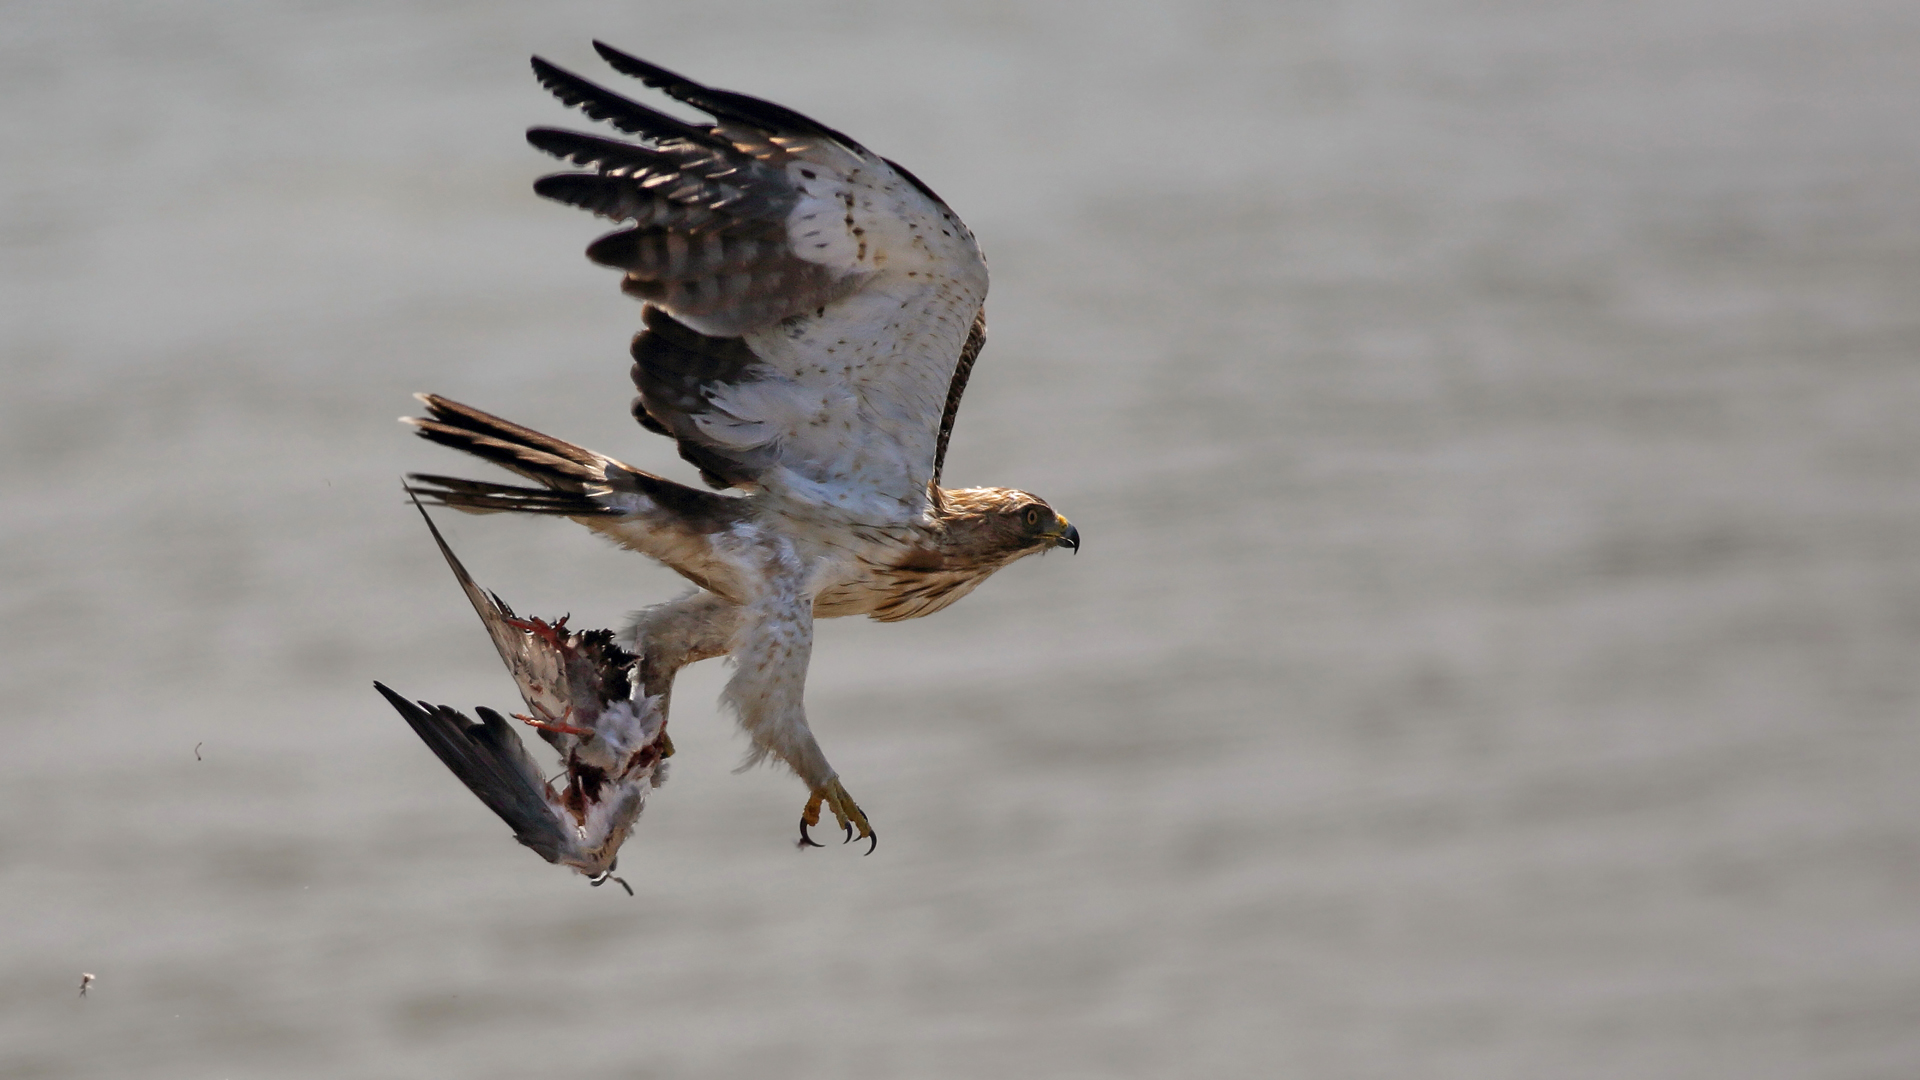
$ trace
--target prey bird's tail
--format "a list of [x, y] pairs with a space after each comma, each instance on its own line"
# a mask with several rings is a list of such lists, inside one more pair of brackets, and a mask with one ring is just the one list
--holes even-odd
[[436, 395], [419, 394], [430, 415], [423, 418], [404, 418], [424, 439], [473, 454], [542, 485], [535, 487], [417, 473], [409, 475], [408, 490], [431, 503], [473, 513], [516, 512], [578, 517], [621, 516], [635, 511], [633, 495], [667, 506], [683, 500], [679, 494], [704, 495], [666, 479], [633, 469], [611, 458]]

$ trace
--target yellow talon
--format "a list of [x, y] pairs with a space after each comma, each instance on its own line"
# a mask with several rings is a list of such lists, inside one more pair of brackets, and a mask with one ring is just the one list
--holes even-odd
[[846, 835], [846, 843], [858, 838], [870, 840], [869, 855], [877, 846], [877, 835], [863, 812], [836, 777], [820, 788], [813, 789], [803, 811], [801, 823], [801, 846], [821, 846], [808, 835], [808, 827], [818, 825], [823, 804], [832, 810], [837, 823]]

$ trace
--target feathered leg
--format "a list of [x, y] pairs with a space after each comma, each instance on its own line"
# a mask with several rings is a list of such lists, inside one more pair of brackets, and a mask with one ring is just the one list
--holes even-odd
[[857, 835], [878, 844], [870, 822], [839, 781], [809, 727], [804, 710], [804, 685], [809, 664], [813, 630], [813, 596], [803, 587], [804, 579], [789, 555], [778, 572], [768, 574], [757, 599], [739, 608], [738, 626], [729, 650], [737, 669], [721, 695], [753, 742], [742, 768], [748, 768], [772, 756], [786, 763], [808, 786], [810, 794], [800, 825], [801, 844], [815, 846], [806, 828], [818, 824], [821, 805], [829, 807], [850, 841]]
[[639, 692], [649, 697], [659, 696], [663, 712], [669, 704], [672, 685], [679, 670], [689, 664], [727, 654], [740, 621], [741, 607], [704, 590], [699, 590], [677, 600], [653, 606], [633, 614], [621, 634], [621, 641], [640, 657], [637, 667]]
[[806, 723], [802, 693], [810, 652], [812, 628], [811, 598], [794, 589], [776, 589], [768, 600], [741, 607], [704, 590], [634, 613], [621, 638], [638, 655], [636, 692], [658, 699], [664, 714], [678, 670], [691, 663], [732, 653], [738, 667], [723, 696], [753, 741], [747, 767], [773, 755], [787, 764], [808, 783], [810, 795], [800, 825], [805, 843], [807, 826], [818, 825], [822, 805], [829, 807], [848, 834], [873, 839], [872, 825], [835, 776]]

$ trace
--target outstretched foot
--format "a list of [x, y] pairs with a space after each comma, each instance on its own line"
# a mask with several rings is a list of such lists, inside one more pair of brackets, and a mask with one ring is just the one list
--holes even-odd
[[819, 825], [822, 803], [832, 811], [845, 836], [843, 843], [850, 842], [857, 838], [870, 840], [869, 850], [865, 854], [870, 855], [877, 846], [877, 836], [864, 813], [853, 800], [839, 780], [835, 778], [822, 787], [813, 790], [803, 812], [800, 825], [800, 847], [819, 847], [824, 846], [812, 840], [808, 832], [809, 826]]

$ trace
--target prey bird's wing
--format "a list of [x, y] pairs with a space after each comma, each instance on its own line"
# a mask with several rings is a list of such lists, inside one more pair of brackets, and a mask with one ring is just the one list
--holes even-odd
[[475, 723], [451, 707], [411, 702], [377, 681], [374, 685], [437, 756], [480, 799], [510, 826], [517, 840], [551, 862], [565, 862], [580, 855], [576, 832], [556, 804], [540, 771], [511, 725], [496, 712], [483, 706], [477, 710], [482, 722]]
[[426, 522], [436, 544], [489, 635], [530, 710], [543, 719], [563, 720], [580, 692], [593, 692], [587, 688], [571, 686], [569, 665], [558, 642], [559, 634], [546, 635], [526, 628], [530, 623], [517, 619], [512, 610], [496, 595], [480, 588], [451, 549], [414, 492], [408, 494]]
[[758, 490], [876, 521], [907, 521], [926, 511], [966, 378], [984, 340], [988, 270], [972, 235], [954, 212], [915, 176], [846, 136], [780, 105], [704, 85], [597, 42], [596, 49], [615, 69], [713, 116], [711, 123], [690, 123], [663, 114], [536, 58], [535, 75], [561, 100], [639, 139], [631, 142], [542, 127], [527, 133], [532, 145], [594, 171], [556, 174], [537, 181], [536, 192], [627, 224], [590, 245], [589, 258], [625, 272], [624, 290], [646, 302], [645, 329], [634, 341], [635, 416], [648, 429], [672, 436], [712, 486]]

